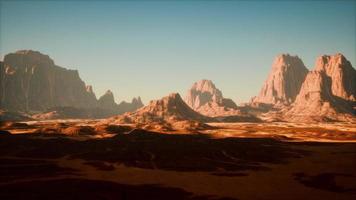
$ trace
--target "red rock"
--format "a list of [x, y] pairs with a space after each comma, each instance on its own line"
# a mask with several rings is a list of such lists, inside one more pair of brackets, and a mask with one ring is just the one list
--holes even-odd
[[259, 103], [276, 105], [279, 104], [283, 105], [287, 105], [293, 102], [298, 94], [301, 86], [304, 80], [308, 70], [304, 65], [301, 59], [296, 56], [292, 56], [288, 54], [281, 54], [275, 58], [272, 67], [271, 71], [260, 92], [258, 96], [252, 98], [251, 103]]
[[233, 100], [223, 97], [222, 92], [218, 89], [216, 87], [212, 81], [203, 79], [193, 84], [193, 86], [189, 89], [185, 98], [185, 102], [193, 109], [198, 112], [204, 115], [212, 117], [219, 116], [235, 115], [240, 114], [237, 106]]

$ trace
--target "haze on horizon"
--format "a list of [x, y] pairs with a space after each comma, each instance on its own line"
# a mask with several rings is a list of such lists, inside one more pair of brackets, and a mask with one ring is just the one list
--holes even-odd
[[158, 99], [172, 92], [178, 92], [183, 96], [194, 82], [203, 78], [212, 80], [225, 96], [237, 102], [247, 101], [253, 96], [257, 95], [270, 69], [273, 59], [277, 54], [286, 53], [299, 56], [309, 69], [313, 68], [316, 57], [323, 54], [343, 53], [355, 68], [356, 58], [356, 1], [278, 1], [167, 1], [134, 2], [124, 1], [10, 1], [0, 0], [0, 57], [2, 61], [5, 54], [22, 49], [32, 49], [48, 55], [60, 66], [73, 69], [78, 69], [81, 77], [87, 84], [93, 85], [97, 98], [108, 89], [113, 91], [117, 102], [128, 100], [135, 96], [141, 96], [145, 103], [152, 99]]

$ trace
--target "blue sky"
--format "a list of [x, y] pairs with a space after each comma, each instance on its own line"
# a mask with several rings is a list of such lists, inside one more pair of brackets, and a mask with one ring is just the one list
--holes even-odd
[[252, 96], [257, 95], [268, 74], [274, 57], [282, 52], [300, 56], [308, 68], [312, 69], [317, 56], [325, 54], [343, 53], [355, 67], [356, 59], [356, 0], [342, 1], [338, 0], [322, 1], [309, 0], [299, 1], [257, 1], [88, 1], [0, 1], [0, 59], [6, 54], [21, 49], [30, 49], [37, 50], [52, 57], [57, 65], [79, 70], [81, 78], [88, 84], [93, 85], [97, 98], [109, 88], [113, 91], [117, 102], [128, 100], [135, 96], [141, 96], [145, 103], [152, 99], [157, 99], [172, 92], [179, 92], [183, 97], [187, 89], [196, 81], [203, 78], [213, 80], [224, 95], [238, 102], [248, 101]]

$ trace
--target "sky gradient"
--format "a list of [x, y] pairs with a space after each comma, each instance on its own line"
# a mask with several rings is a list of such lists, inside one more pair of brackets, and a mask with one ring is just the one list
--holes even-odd
[[141, 96], [145, 104], [152, 99], [158, 99], [172, 92], [178, 92], [183, 96], [195, 81], [202, 79], [211, 79], [222, 92], [225, 97], [231, 98], [238, 103], [247, 101], [258, 93], [269, 72], [273, 59], [277, 54], [286, 53], [299, 56], [309, 69], [313, 68], [316, 57], [325, 54], [343, 53], [355, 68], [356, 60], [356, 0], [336, 1], [277, 1], [147, 1], [8, 1], [0, 0], [0, 57], [2, 61], [5, 54], [22, 49], [33, 49], [48, 55], [60, 66], [72, 69], [78, 69], [81, 77], [87, 84], [92, 85], [98, 98], [108, 89], [113, 91], [117, 102], [128, 100], [135, 96]]

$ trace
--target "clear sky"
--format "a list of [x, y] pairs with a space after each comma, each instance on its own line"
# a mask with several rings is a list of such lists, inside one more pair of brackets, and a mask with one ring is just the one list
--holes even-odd
[[325, 54], [343, 53], [355, 67], [356, 59], [356, 0], [317, 1], [313, 0], [291, 1], [270, 0], [238, 1], [103, 1], [6, 1], [0, 0], [0, 57], [2, 61], [4, 54], [22, 49], [33, 49], [49, 55], [53, 58], [56, 64], [67, 68], [78, 69], [81, 77], [86, 83], [92, 85], [98, 98], [109, 88], [113, 91], [117, 102], [128, 100], [135, 96], [141, 96], [145, 103], [152, 99], [157, 99], [172, 92], [178, 92], [184, 96], [188, 88], [196, 81], [203, 78], [213, 80], [224, 95], [238, 102], [246, 101], [258, 93], [269, 72], [274, 57], [282, 52], [300, 56], [308, 68], [312, 69], [317, 56]]

